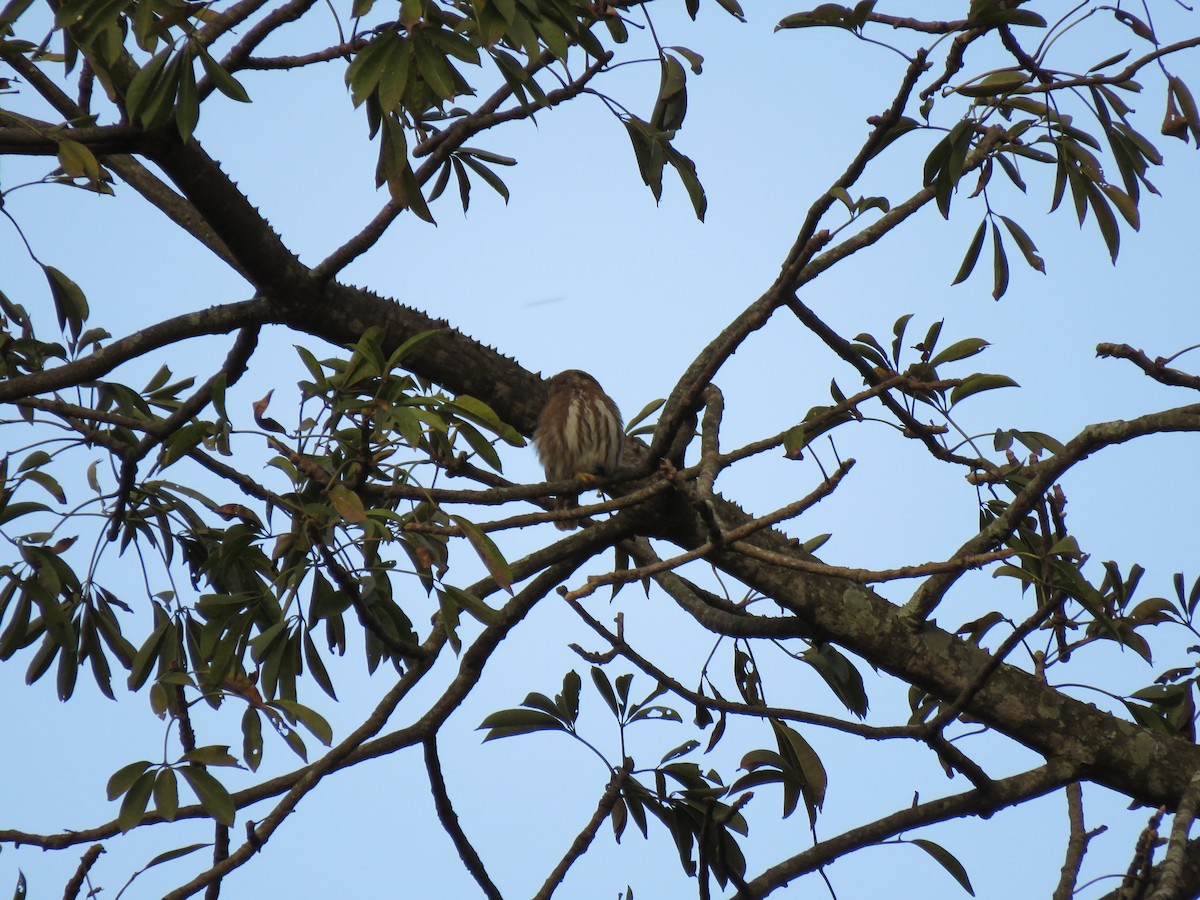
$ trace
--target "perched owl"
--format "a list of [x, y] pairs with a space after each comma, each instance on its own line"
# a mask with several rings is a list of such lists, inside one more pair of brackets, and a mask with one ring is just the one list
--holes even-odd
[[[616, 471], [621, 455], [623, 440], [622, 418], [615, 403], [591, 376], [581, 370], [566, 370], [550, 378], [548, 401], [539, 416], [534, 437], [535, 448], [549, 482], [585, 476], [611, 475]], [[578, 506], [578, 494], [557, 496], [554, 509], [572, 509]], [[576, 528], [575, 521], [560, 521], [555, 524], [561, 531]]]

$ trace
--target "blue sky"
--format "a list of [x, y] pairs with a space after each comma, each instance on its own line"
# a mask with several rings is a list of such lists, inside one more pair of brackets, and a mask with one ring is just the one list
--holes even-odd
[[[502, 172], [513, 196], [508, 204], [477, 183], [465, 217], [451, 191], [434, 208], [436, 228], [405, 214], [368, 256], [356, 261], [344, 278], [442, 317], [536, 371], [584, 368], [596, 376], [628, 416], [665, 393], [709, 338], [771, 283], [810, 203], [843, 168], [867, 130], [865, 118], [884, 109], [904, 61], [896, 54], [826, 31], [771, 31], [779, 17], [794, 10], [750, 7], [741, 26], [709, 3], [695, 25], [670, 8], [653, 11], [662, 43], [683, 44], [706, 56], [703, 75], [689, 79], [689, 116], [676, 145], [694, 159], [709, 198], [708, 218], [700, 224], [671, 175], [658, 206], [641, 183], [624, 129], [596, 98], [509, 125], [473, 142], [521, 161]], [[993, 194], [995, 209], [1021, 221], [1047, 260], [1047, 276], [1022, 267], [1012, 250], [1013, 276], [1007, 296], [991, 300], [987, 255], [966, 285], [949, 286], [984, 208], [960, 194], [946, 223], [933, 209], [805, 287], [801, 299], [842, 332], [889, 338], [893, 320], [914, 312], [912, 341], [944, 317], [943, 342], [978, 335], [994, 345], [967, 365], [1012, 376], [1022, 385], [979, 396], [963, 408], [966, 429], [1035, 428], [1065, 439], [1086, 424], [1191, 402], [1126, 365], [1093, 357], [1098, 341], [1127, 342], [1165, 356], [1197, 341], [1193, 260], [1197, 231], [1196, 149], [1156, 134], [1164, 103], [1161, 79], [1151, 69], [1136, 104], [1167, 165], [1150, 175], [1164, 197], [1145, 196], [1140, 234], [1124, 233], [1115, 269], [1092, 221], [1079, 228], [1066, 207], [1048, 216], [1049, 175], [1027, 173], [1029, 197], [1008, 190]], [[616, 753], [584, 664], [566, 645], [573, 640], [600, 649], [560, 603], [545, 601], [489, 665], [485, 682], [443, 731], [442, 751], [450, 791], [465, 827], [506, 895], [531, 894], [593, 809], [606, 775], [583, 748], [550, 733], [480, 745], [475, 727], [491, 710], [516, 705], [531, 690], [554, 694], [569, 667], [585, 673], [584, 720], [601, 745]], [[289, 76], [249, 73], [242, 80], [256, 102], [250, 107], [215, 96], [197, 134], [303, 259], [314, 264], [358, 229], [385, 199], [373, 188], [374, 152], [361, 114], [351, 108], [338, 62]], [[226, 895], [470, 896], [474, 893], [436, 821], [415, 750], [333, 777], [302, 803], [264, 852], [227, 882]], [[177, 312], [249, 296], [239, 280], [126, 189], [116, 199], [31, 187], [5, 199], [38, 254], [75, 278], [87, 292], [96, 321], [117, 336]], [[80, 691], [60, 706], [49, 681], [23, 688], [23, 657], [0, 669], [8, 740], [0, 743], [0, 803], [6, 824], [36, 832], [91, 826], [117, 813], [103, 798], [104, 781], [126, 761], [162, 754], [162, 724], [147, 713], [144, 697], [120, 694], [111, 704], [81, 677]], [[832, 563], [878, 568], [944, 558], [969, 535], [977, 517], [975, 489], [869, 422], [837, 433], [841, 455], [859, 458], [859, 467], [831, 500], [787, 527], [801, 539], [831, 531], [821, 556]], [[1066, 478], [1070, 521], [1095, 561], [1114, 559], [1147, 567], [1146, 597], [1170, 591], [1170, 576], [1195, 558], [1191, 526], [1198, 496], [1190, 436], [1167, 436], [1100, 453]], [[729, 447], [796, 424], [813, 405], [826, 402], [830, 377], [848, 393], [859, 386], [850, 372], [793, 321], [783, 316], [748, 341], [718, 378], [728, 408], [721, 442]], [[967, 865], [979, 897], [1049, 894], [1061, 865], [1066, 821], [1061, 795], [1038, 801], [987, 822], [953, 823], [929, 831]], [[929, 753], [805, 731], [831, 774], [822, 838], [908, 804], [916, 789], [924, 799], [965, 788], [946, 781]], [[617, 853], [607, 825], [559, 896], [611, 897], [630, 883], [640, 898], [694, 891], [661, 828], [645, 843], [631, 828]], [[688, 682], [712, 640], [688, 625], [665, 598], [627, 587], [612, 604], [595, 595], [590, 607], [605, 620], [624, 611], [631, 641]], [[875, 847], [838, 862], [828, 873], [841, 898], [869, 897], [905, 878], [922, 885], [923, 894], [960, 896], [957, 886], [916, 848]], [[812, 490], [821, 475], [812, 463], [769, 459], [731, 470], [717, 486], [762, 513]], [[274, 415], [287, 423], [302, 375], [291, 344], [312, 341], [280, 332], [265, 334], [258, 368], [234, 392], [243, 411], [271, 387]], [[1147, 813], [1097, 788], [1087, 790], [1088, 826], [1110, 821], [1112, 831], [1095, 842], [1088, 877], [1124, 869]], [[749, 811], [751, 873], [808, 844], [802, 813], [779, 824], [777, 794], [761, 788]], [[385, 672], [365, 677], [354, 650], [332, 663], [342, 703], [307, 696], [344, 737], [390, 685]], [[195, 823], [112, 840], [97, 872], [111, 898], [124, 876], [162, 850], [211, 838]], [[886, 194], [894, 203], [920, 187], [920, 166], [936, 136], [915, 133], [895, 144], [855, 193]], [[51, 322], [42, 276], [8, 226], [0, 227], [1, 288]], [[949, 627], [995, 607], [1022, 618], [1030, 609], [1009, 584], [967, 577], [938, 619]], [[1171, 641], [1154, 669], [1109, 647], [1071, 680], [1097, 680], [1118, 694], [1147, 684], [1172, 659], [1186, 658]], [[25, 870], [33, 897], [59, 892], [79, 854], [0, 853], [0, 891]], [[812, 673], [769, 662], [771, 701], [840, 715], [840, 707]], [[658, 77], [654, 64], [623, 67], [602, 85], [635, 112], [648, 117]], [[1129, 35], [1110, 23], [1064, 45], [1064, 67], [1087, 68]], [[904, 719], [905, 689], [861, 665], [877, 723]], [[1032, 755], [992, 739], [964, 743], [995, 776], [1036, 764]], [[731, 729], [712, 762], [732, 777], [741, 751], [770, 744], [769, 732], [757, 723]], [[205, 852], [143, 875], [126, 896], [147, 896], [190, 878]], [[175, 370], [205, 372], [230, 341], [189, 343], [168, 354]], [[650, 764], [689, 735], [668, 725], [646, 725], [639, 763]], [[1195, 32], [1196, 18], [1170, 3], [1156, 7], [1157, 27], [1172, 38]], [[238, 744], [238, 712], [206, 717], [201, 725], [211, 742]], [[507, 452], [505, 473], [516, 480], [540, 480], [531, 450]], [[260, 774], [289, 770], [297, 763], [281, 742], [269, 743]], [[5, 188], [42, 171], [44, 166], [5, 160]], [[311, 41], [334, 41], [327, 13], [314, 10]], [[514, 536], [501, 544], [512, 558], [548, 533]], [[920, 3], [922, 14], [952, 17], [964, 3]], [[1196, 56], [1172, 61], [1172, 70], [1198, 84]], [[427, 689], [396, 715], [406, 725], [432, 694]], [[782, 895], [825, 896], [811, 877]], [[414, 622], [433, 611], [422, 592], [413, 590]], [[889, 584], [881, 593], [901, 602], [909, 585]], [[461, 584], [472, 581], [473, 563], [460, 553]], [[245, 442], [252, 473], [264, 454]], [[46, 115], [26, 96], [14, 108]], [[145, 595], [138, 578], [127, 586], [134, 600]], [[108, 559], [113, 578], [129, 560]]]

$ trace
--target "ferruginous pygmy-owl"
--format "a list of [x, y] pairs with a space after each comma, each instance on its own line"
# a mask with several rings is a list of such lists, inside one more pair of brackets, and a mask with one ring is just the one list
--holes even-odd
[[[559, 481], [586, 475], [611, 475], [616, 471], [621, 455], [624, 435], [621, 415], [615, 403], [591, 376], [581, 370], [566, 370], [550, 378], [548, 401], [539, 416], [534, 437], [535, 448], [549, 481]], [[557, 496], [553, 507], [557, 510], [578, 508], [578, 493]], [[560, 530], [571, 530], [578, 524], [572, 520], [562, 520], [555, 523]]]

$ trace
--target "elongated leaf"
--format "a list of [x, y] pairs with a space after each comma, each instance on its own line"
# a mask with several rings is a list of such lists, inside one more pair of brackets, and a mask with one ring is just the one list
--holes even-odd
[[516, 708], [495, 712], [486, 717], [477, 730], [487, 729], [488, 733], [484, 738], [484, 742], [505, 737], [545, 730], [566, 730], [566, 726], [558, 718], [537, 710]]
[[1019, 386], [1017, 382], [1005, 375], [997, 374], [976, 373], [966, 378], [951, 391], [951, 406], [976, 393], [1003, 387], [1015, 387]]
[[968, 338], [956, 342], [935, 355], [929, 362], [935, 367], [944, 363], [961, 360], [976, 355], [989, 346], [989, 342], [980, 338]]
[[236, 808], [233, 800], [227, 789], [216, 779], [200, 766], [188, 765], [178, 770], [184, 777], [206, 811], [219, 823], [229, 827], [235, 822]]
[[1009, 266], [1000, 231], [997, 225], [992, 223], [994, 280], [993, 285], [993, 297], [998, 301], [1006, 291], [1009, 281]]
[[154, 782], [153, 795], [156, 811], [168, 821], [173, 821], [178, 811], [178, 791], [176, 775], [172, 769], [164, 767], [158, 771]]
[[958, 860], [948, 851], [935, 842], [923, 839], [912, 839], [910, 842], [924, 850], [948, 872], [968, 894], [975, 897], [975, 893], [966, 870]]
[[1024, 230], [1013, 220], [1001, 214], [1000, 218], [1017, 244], [1028, 264], [1038, 272], [1045, 273], [1045, 266], [1044, 261], [1037, 252], [1037, 249], [1032, 240]]
[[148, 805], [155, 784], [156, 778], [154, 772], [146, 771], [133, 783], [125, 794], [124, 800], [117, 818], [117, 823], [122, 833], [128, 832], [140, 822]]
[[77, 338], [89, 313], [89, 308], [83, 292], [75, 282], [55, 267], [42, 264], [51, 292], [60, 328], [65, 330], [69, 327], [72, 337]]
[[501, 588], [511, 593], [512, 575], [509, 565], [493, 541], [473, 523], [461, 516], [451, 515], [452, 521], [461, 529], [492, 577]]
[[987, 221], [986, 216], [981, 222], [973, 236], [952, 285], [956, 285], [966, 280], [973, 270], [979, 258], [984, 238]]
[[203, 68], [212, 85], [224, 95], [238, 102], [247, 103], [251, 102], [248, 94], [240, 83], [214, 59], [210, 55], [201, 43], [194, 44], [199, 53]]
[[153, 763], [147, 760], [141, 760], [122, 767], [109, 778], [106, 789], [108, 801], [114, 800], [128, 791]]

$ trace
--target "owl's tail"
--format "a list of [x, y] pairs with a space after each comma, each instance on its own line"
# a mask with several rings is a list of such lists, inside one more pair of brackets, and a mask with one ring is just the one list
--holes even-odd
[[[572, 494], [570, 495], [560, 495], [555, 498], [554, 507], [555, 511], [566, 510], [571, 510], [579, 507], [579, 494]], [[576, 529], [579, 526], [577, 520], [560, 520], [555, 522], [555, 526], [560, 530], [567, 531]]]

